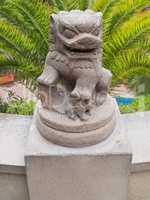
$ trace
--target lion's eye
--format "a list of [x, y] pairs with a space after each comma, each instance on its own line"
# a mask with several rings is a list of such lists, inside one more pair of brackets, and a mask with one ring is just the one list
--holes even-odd
[[65, 37], [70, 39], [74, 37], [75, 36], [75, 32], [72, 31], [68, 29], [66, 29], [63, 34]]

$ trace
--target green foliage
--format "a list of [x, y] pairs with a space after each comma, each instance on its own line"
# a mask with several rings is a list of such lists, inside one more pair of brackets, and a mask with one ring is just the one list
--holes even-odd
[[147, 53], [149, 50], [150, 44], [149, 40], [150, 24], [150, 12], [141, 13], [141, 9], [149, 2], [142, 0], [144, 1], [138, 0], [133, 1], [129, 0], [125, 1], [122, 0], [116, 1], [108, 1], [107, 5], [101, 5], [104, 12], [104, 32], [103, 36], [104, 62], [104, 66], [112, 71], [114, 76], [113, 82], [116, 83], [120, 82], [131, 77], [133, 77], [137, 74], [150, 74], [150, 59]]
[[4, 103], [0, 97], [0, 113], [6, 113], [8, 106], [8, 105], [5, 101]]
[[75, 1], [71, 0], [52, 0], [52, 4], [54, 8], [54, 11], [57, 12], [65, 10], [68, 11], [68, 10], [77, 9], [84, 10], [90, 8], [91, 6], [94, 2], [94, 0], [73, 0]]
[[8, 94], [7, 102], [3, 101], [0, 97], [0, 113], [6, 113], [22, 115], [32, 115], [34, 111], [35, 106], [35, 102], [31, 101], [26, 101], [19, 96], [15, 95], [15, 93], [10, 90]]
[[1, 0], [0, 3], [0, 5], [3, 5], [5, 1], [6, 0]]
[[18, 100], [18, 101], [11, 102], [8, 106], [6, 112], [7, 113], [13, 114], [24, 115], [32, 115], [34, 110], [35, 103], [33, 101], [25, 102], [27, 101], [22, 101]]
[[103, 66], [113, 71], [113, 83], [115, 84], [125, 79], [132, 78], [140, 74], [144, 75], [149, 74], [150, 76], [150, 58], [149, 54], [150, 50], [150, 11], [142, 11], [144, 7], [149, 6], [149, 0], [51, 0], [52, 7], [50, 7], [47, 0], [5, 0], [0, 6], [0, 71], [5, 67], [15, 70], [18, 74], [18, 78], [23, 79], [31, 79], [34, 81], [41, 72], [48, 49], [48, 40], [49, 18], [52, 12], [58, 12], [61, 10], [82, 9], [80, 10], [91, 9], [97, 12], [103, 12]]
[[35, 103], [32, 101], [28, 101], [28, 102], [24, 100], [18, 100], [12, 101], [8, 103], [4, 102], [0, 99], [0, 113], [8, 113], [12, 114], [25, 115], [32, 115], [34, 111]]
[[119, 108], [121, 113], [123, 114], [127, 113], [142, 112], [150, 110], [150, 96], [139, 96], [132, 104], [126, 105], [120, 105]]
[[26, 79], [24, 80], [30, 79], [35, 80], [41, 72], [48, 49], [48, 39], [49, 19], [49, 15], [51, 12], [51, 10], [47, 3], [40, 0], [25, 0], [27, 1], [21, 0], [6, 0], [0, 7], [0, 72], [6, 67], [10, 69], [16, 70], [19, 79]]
[[130, 88], [138, 95], [150, 95], [150, 75], [143, 75], [145, 76], [139, 75], [141, 76], [135, 76], [132, 80], [131, 78], [128, 82], [129, 88]]

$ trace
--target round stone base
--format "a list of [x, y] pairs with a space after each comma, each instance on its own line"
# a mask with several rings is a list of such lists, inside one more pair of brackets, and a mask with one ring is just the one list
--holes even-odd
[[116, 105], [112, 97], [108, 96], [108, 97], [105, 103], [101, 106], [93, 111], [89, 120], [87, 121], [82, 121], [78, 120], [74, 121], [70, 119], [65, 115], [54, 112], [43, 108], [39, 108], [36, 118], [36, 125], [38, 129], [42, 136], [46, 138], [48, 140], [54, 143], [62, 146], [73, 147], [81, 147], [93, 145], [98, 143], [102, 141], [108, 137], [113, 131], [115, 127], [116, 121]]

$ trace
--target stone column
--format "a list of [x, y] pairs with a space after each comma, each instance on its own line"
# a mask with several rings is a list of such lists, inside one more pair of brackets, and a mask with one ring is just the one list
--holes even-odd
[[128, 177], [131, 160], [131, 154], [128, 142], [120, 124], [118, 115], [117, 120], [118, 122], [111, 136], [104, 141], [96, 145], [82, 148], [70, 148], [58, 146], [49, 142], [41, 136], [36, 127], [34, 122], [33, 122], [29, 136], [26, 152], [26, 168], [27, 178], [30, 200], [101, 200], [128, 200]]

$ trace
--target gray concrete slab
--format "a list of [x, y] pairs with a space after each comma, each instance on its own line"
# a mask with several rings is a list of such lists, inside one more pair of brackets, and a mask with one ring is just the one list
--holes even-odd
[[[148, 166], [150, 161], [150, 113], [149, 111], [147, 112], [138, 112], [138, 113], [122, 115], [122, 120], [124, 127], [125, 132], [126, 132], [130, 142], [133, 154], [133, 157], [132, 162], [134, 165], [144, 163]], [[143, 166], [141, 165], [141, 167], [145, 167]]]
[[64, 156], [73, 155], [87, 155], [91, 154], [96, 155], [108, 153], [119, 154], [123, 153], [124, 154], [129, 154], [132, 152], [131, 151], [127, 138], [125, 134], [123, 134], [122, 125], [121, 120], [120, 122], [120, 118], [117, 113], [116, 115], [118, 122], [112, 134], [107, 139], [102, 142], [92, 146], [79, 148], [69, 148], [61, 146], [54, 144], [47, 140], [43, 137], [41, 135], [37, 129], [35, 123], [35, 117], [32, 118], [34, 118], [32, 124], [30, 128], [30, 132], [28, 140], [27, 147], [25, 151], [26, 152], [25, 156], [35, 155], [60, 155]]
[[29, 200], [28, 189], [27, 190], [26, 176], [22, 174], [2, 173], [0, 171], [0, 200]]
[[24, 157], [24, 148], [26, 140], [26, 138], [29, 132], [29, 128], [32, 120], [32, 118], [28, 116], [20, 116], [4, 114], [0, 114], [0, 172], [2, 169], [3, 173], [4, 171], [9, 172], [9, 169], [17, 172], [19, 169], [20, 173], [22, 173], [21, 169], [14, 167], [23, 167], [25, 166]]
[[130, 177], [129, 186], [129, 200], [149, 200], [150, 198], [150, 171], [144, 171], [142, 172], [143, 171], [136, 173], [131, 173]]
[[[25, 171], [24, 169], [25, 165], [24, 160], [24, 148], [32, 119], [31, 117], [0, 114], [0, 189], [0, 199], [11, 200], [21, 199], [22, 200], [28, 200], [28, 195], [26, 181]], [[133, 153], [133, 162], [132, 173], [130, 176], [130, 185], [129, 200], [143, 200], [150, 199], [149, 185], [150, 163], [150, 112], [145, 112], [143, 113], [136, 113], [132, 114], [122, 115], [122, 122], [124, 125], [124, 129], [129, 139]], [[56, 150], [61, 151], [59, 148]], [[96, 146], [95, 149], [96, 152]]]
[[26, 180], [25, 168], [24, 155], [24, 148], [30, 125], [32, 118], [27, 116], [18, 116], [14, 115], [0, 114], [0, 199], [3, 200], [29, 200], [27, 185]]
[[106, 200], [110, 199], [115, 200], [127, 200], [128, 188], [128, 180], [131, 163], [131, 153], [126, 136], [122, 130], [120, 122], [119, 112], [117, 118], [117, 122], [116, 128], [110, 137], [104, 141], [96, 145], [82, 148], [69, 148], [52, 144], [41, 136], [36, 127], [34, 120], [30, 130], [26, 151], [26, 170], [30, 199], [35, 200], [40, 200], [42, 199], [47, 200], [52, 199], [59, 200], [61, 199], [70, 200], [97, 200], [101, 199]]
[[[8, 165], [20, 166], [24, 166], [25, 165], [24, 160], [24, 146], [26, 142], [26, 138], [28, 134], [31, 122], [32, 122], [32, 117], [26, 116], [18, 116], [14, 115], [0, 114], [0, 170], [2, 170], [6, 169], [6, 164], [8, 170]], [[124, 127], [124, 131], [126, 132], [130, 142], [133, 153], [133, 158], [132, 162], [134, 165], [134, 170], [139, 170], [142, 168], [148, 170], [150, 169], [150, 112], [148, 111], [149, 112], [140, 113], [128, 114], [122, 115], [122, 123]], [[61, 147], [59, 147], [57, 151], [61, 151]], [[47, 147], [49, 143], [50, 142], [47, 142]], [[42, 137], [41, 140], [45, 140]], [[95, 150], [96, 152], [96, 148], [95, 146]]]

